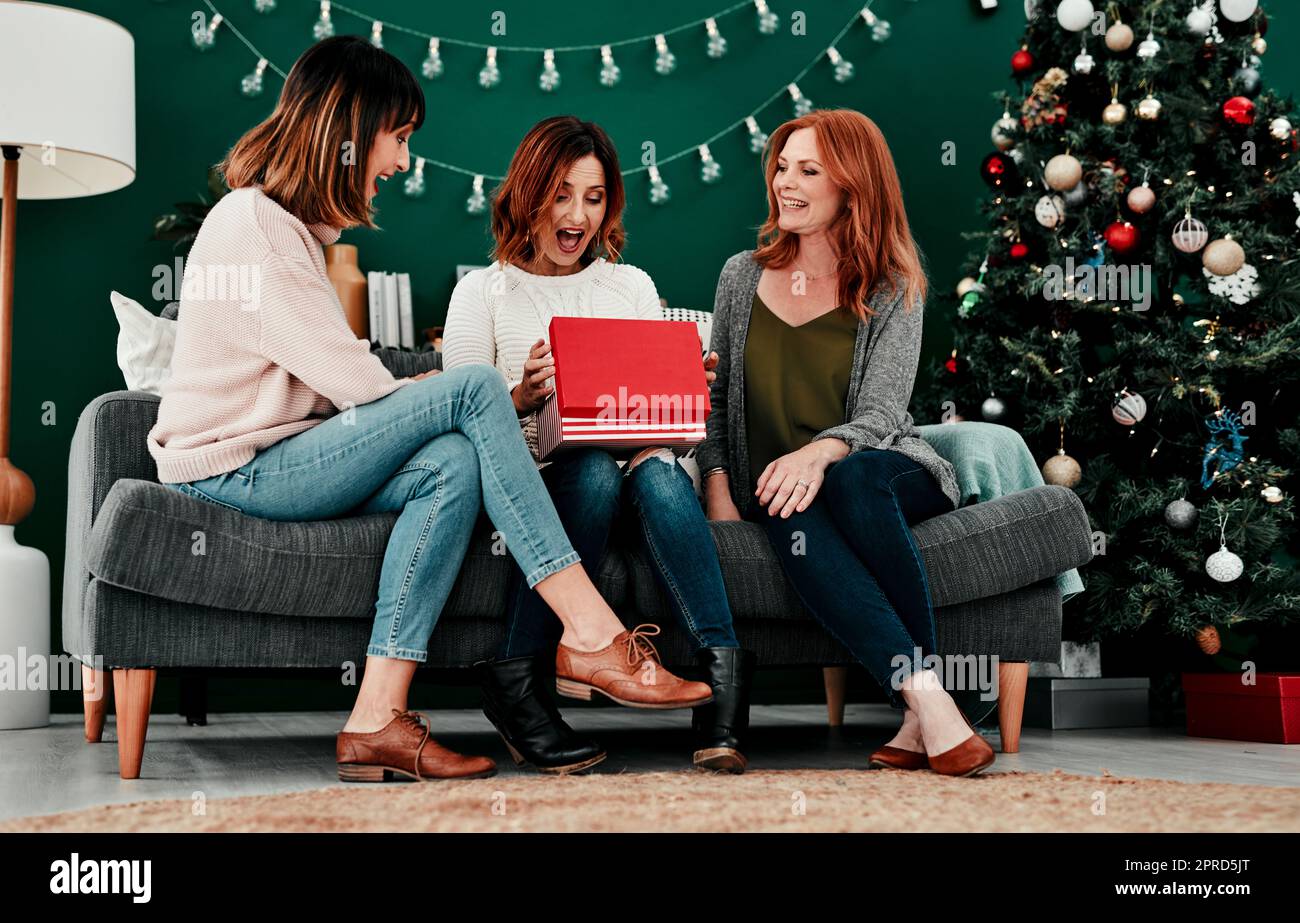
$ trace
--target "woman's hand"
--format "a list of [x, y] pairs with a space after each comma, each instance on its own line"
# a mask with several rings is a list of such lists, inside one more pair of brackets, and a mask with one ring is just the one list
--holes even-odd
[[539, 409], [554, 390], [552, 381], [555, 371], [550, 348], [544, 339], [538, 339], [530, 349], [529, 356], [524, 365], [524, 373], [522, 381], [512, 390], [511, 395], [518, 414], [523, 416]]
[[758, 479], [756, 493], [759, 503], [768, 507], [768, 514], [788, 518], [792, 513], [806, 510], [818, 493], [828, 466], [848, 454], [848, 445], [839, 439], [823, 439], [812, 442], [800, 449], [776, 459], [768, 465]]
[[[717, 378], [715, 370], [719, 362], [719, 357], [716, 352], [710, 351], [704, 358], [704, 367], [706, 374], [706, 382], [712, 384]], [[701, 347], [702, 349], [702, 338], [700, 338]]]
[[411, 376], [410, 375], [410, 380], [415, 381], [421, 380], [441, 373], [441, 369], [430, 369], [430, 370]]
[[742, 517], [730, 494], [729, 475], [724, 470], [705, 478], [704, 487], [706, 518], [711, 521], [740, 521]]

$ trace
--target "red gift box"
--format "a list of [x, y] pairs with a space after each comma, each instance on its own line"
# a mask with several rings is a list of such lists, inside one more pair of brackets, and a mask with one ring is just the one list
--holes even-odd
[[1242, 673], [1213, 674], [1183, 673], [1182, 681], [1187, 707], [1187, 735], [1275, 743], [1300, 743], [1300, 673], [1256, 673], [1254, 685], [1242, 684]]
[[549, 342], [555, 365], [554, 391], [538, 415], [538, 450], [542, 460], [572, 447], [598, 447], [622, 454], [652, 446], [689, 448], [703, 441], [710, 404], [697, 327], [689, 321], [670, 321], [567, 317], [553, 317], [549, 327]]

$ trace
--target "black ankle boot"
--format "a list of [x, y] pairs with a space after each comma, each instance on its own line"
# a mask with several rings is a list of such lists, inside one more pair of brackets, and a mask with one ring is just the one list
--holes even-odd
[[547, 663], [554, 665], [554, 656], [537, 655], [481, 663], [483, 712], [498, 731], [517, 766], [524, 766], [548, 773], [564, 774], [586, 769], [604, 760], [607, 755], [597, 743], [580, 737], [562, 718], [548, 690], [554, 683], [553, 675], [545, 669]]
[[711, 686], [714, 695], [713, 702], [693, 708], [693, 724], [699, 749], [695, 752], [693, 762], [697, 768], [736, 773], [743, 773], [748, 765], [743, 750], [748, 729], [750, 692], [755, 662], [753, 653], [737, 648], [703, 648], [695, 655], [703, 673], [702, 680]]

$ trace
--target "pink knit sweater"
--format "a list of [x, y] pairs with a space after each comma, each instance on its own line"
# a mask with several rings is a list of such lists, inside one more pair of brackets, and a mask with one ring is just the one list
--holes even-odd
[[338, 239], [339, 229], [304, 224], [257, 188], [241, 188], [226, 195], [206, 217], [188, 258], [180, 299], [177, 336], [170, 377], [163, 386], [157, 422], [148, 435], [148, 447], [157, 464], [161, 483], [197, 480], [235, 470], [251, 460], [259, 450], [319, 424], [338, 411], [377, 400], [411, 381], [394, 378], [348, 325], [335, 292], [326, 275], [322, 246]]

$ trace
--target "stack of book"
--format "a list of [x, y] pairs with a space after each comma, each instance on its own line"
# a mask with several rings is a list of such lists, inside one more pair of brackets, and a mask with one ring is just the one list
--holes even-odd
[[370, 340], [384, 346], [414, 349], [415, 345], [410, 279], [409, 273], [372, 272], [368, 272], [369, 320]]

